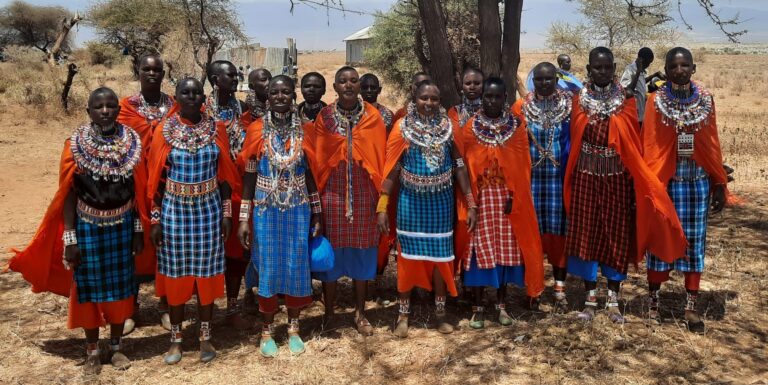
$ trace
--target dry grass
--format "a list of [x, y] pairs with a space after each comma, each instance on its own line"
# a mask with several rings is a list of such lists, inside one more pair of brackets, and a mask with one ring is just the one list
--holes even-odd
[[[290, 357], [285, 348], [285, 326], [278, 329], [281, 357], [270, 361], [258, 356], [258, 329], [243, 333], [224, 329], [221, 310], [215, 313], [214, 340], [221, 356], [207, 366], [197, 363], [193, 327], [186, 327], [185, 359], [175, 367], [164, 366], [161, 357], [168, 345], [168, 334], [157, 325], [156, 300], [149, 285], [141, 291], [140, 327], [124, 341], [134, 367], [122, 373], [106, 366], [98, 381], [84, 378], [78, 365], [83, 359], [83, 332], [66, 330], [67, 299], [48, 294], [31, 295], [27, 283], [16, 273], [0, 274], [0, 350], [6, 353], [0, 363], [0, 384], [61, 384], [78, 383], [131, 384], [187, 383], [194, 384], [336, 384], [341, 383], [466, 384], [768, 384], [768, 301], [764, 294], [768, 288], [768, 205], [766, 165], [768, 156], [760, 145], [768, 140], [765, 124], [768, 115], [759, 104], [768, 84], [760, 75], [768, 63], [768, 56], [708, 55], [696, 76], [715, 93], [722, 141], [727, 162], [736, 168], [736, 182], [731, 187], [746, 203], [710, 220], [708, 267], [704, 277], [701, 310], [706, 315], [709, 331], [704, 337], [690, 334], [678, 323], [684, 298], [681, 276], [675, 275], [662, 298], [668, 323], [651, 329], [643, 325], [644, 271], [632, 272], [624, 287], [625, 309], [629, 323], [621, 327], [612, 326], [602, 314], [589, 326], [575, 321], [572, 314], [530, 313], [517, 304], [524, 292], [514, 289], [510, 294], [511, 311], [518, 323], [506, 329], [493, 322], [482, 333], [468, 329], [469, 310], [465, 305], [449, 309], [460, 329], [454, 335], [442, 336], [432, 329], [428, 299], [416, 305], [411, 337], [403, 341], [392, 336], [389, 330], [398, 310], [393, 306], [368, 302], [376, 332], [372, 338], [359, 338], [351, 325], [351, 283], [345, 280], [341, 286], [342, 316], [332, 328], [321, 327], [321, 305], [317, 304], [303, 314], [303, 331], [308, 351], [300, 357]], [[21, 91], [31, 79], [40, 79], [37, 71], [6, 63], [0, 64], [0, 84], [11, 84], [0, 92], [0, 200], [0, 250], [23, 246], [30, 238], [55, 190], [61, 144], [74, 125], [86, 116], [82, 112], [69, 117], [56, 112], [55, 106], [35, 104], [23, 99]], [[110, 69], [96, 67], [84, 69], [74, 91], [82, 96], [99, 84], [114, 86], [122, 96], [137, 89], [123, 66]], [[313, 54], [300, 57], [301, 71], [318, 70], [329, 78], [343, 60], [343, 54]], [[577, 307], [583, 300], [580, 284], [572, 279], [569, 283], [569, 301]], [[394, 299], [395, 272], [391, 269], [385, 274], [386, 298]], [[537, 54], [524, 56], [522, 69], [554, 56]], [[737, 99], [733, 88], [742, 80]], [[543, 299], [548, 303], [552, 294], [548, 290]], [[396, 105], [396, 100], [384, 99], [385, 104]], [[1, 82], [12, 77], [18, 79], [10, 83]], [[257, 325], [258, 316], [248, 316]], [[191, 305], [187, 315], [195, 315]], [[285, 323], [284, 313], [277, 320]], [[330, 89], [325, 99], [332, 100]]]

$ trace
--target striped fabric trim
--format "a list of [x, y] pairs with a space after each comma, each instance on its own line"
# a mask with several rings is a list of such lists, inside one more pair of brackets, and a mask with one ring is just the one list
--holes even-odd
[[437, 257], [418, 255], [414, 255], [403, 253], [401, 253], [400, 256], [406, 259], [413, 260], [425, 261], [438, 262], [449, 262], [455, 259], [454, 255], [447, 257]]
[[442, 233], [433, 233], [415, 232], [411, 232], [397, 229], [397, 234], [400, 235], [417, 238], [445, 238], [449, 237], [453, 235], [453, 231], [446, 232]]

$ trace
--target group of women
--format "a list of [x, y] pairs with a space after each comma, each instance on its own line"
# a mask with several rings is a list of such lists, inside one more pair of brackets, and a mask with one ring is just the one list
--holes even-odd
[[[447, 111], [441, 105], [441, 90], [423, 73], [414, 74], [409, 103], [395, 113], [377, 102], [381, 87], [376, 76], [342, 66], [332, 81], [337, 100], [327, 105], [320, 100], [325, 92], [325, 79], [318, 73], [305, 74], [300, 86], [305, 101], [297, 107], [294, 80], [257, 69], [248, 78], [252, 93], [244, 103], [236, 99], [237, 68], [227, 61], [215, 61], [207, 72], [214, 91], [207, 97], [198, 79], [179, 80], [174, 97], [160, 92], [164, 65], [158, 56], [144, 56], [139, 65], [141, 92], [120, 101], [108, 87], [95, 90], [87, 101], [90, 123], [78, 128], [64, 144], [58, 190], [31, 244], [12, 259], [11, 268], [22, 273], [35, 292], [47, 291], [69, 296], [69, 327], [85, 329], [88, 373], [100, 371], [99, 326], [111, 325], [109, 360], [120, 369], [131, 365], [120, 349], [124, 325], [133, 315], [139, 282], [154, 275], [156, 292], [168, 314], [171, 344], [163, 360], [170, 365], [182, 360], [184, 304], [197, 295], [200, 361], [208, 362], [217, 356], [211, 340], [213, 301], [227, 294], [227, 324], [243, 327], [237, 306], [241, 282], [256, 290], [263, 319], [260, 353], [275, 358], [279, 350], [274, 338], [278, 299], [284, 300], [288, 315], [288, 350], [295, 355], [305, 351], [299, 325], [300, 311], [312, 303], [312, 278], [322, 281], [325, 317], [333, 317], [338, 279], [346, 275], [354, 281], [355, 327], [364, 336], [375, 332], [365, 313], [366, 285], [384, 268], [391, 250], [396, 254], [399, 308], [393, 334], [408, 337], [411, 291], [416, 287], [434, 292], [436, 329], [450, 334], [455, 328], [446, 316], [446, 296], [458, 296], [456, 276], [474, 296], [470, 328], [485, 327], [484, 288], [495, 287], [494, 316], [502, 326], [513, 322], [504, 305], [508, 283], [526, 288], [528, 306], [535, 309], [544, 290], [544, 255], [553, 267], [555, 309], [568, 309], [564, 286], [567, 274], [583, 279], [586, 297], [579, 319], [592, 320], [598, 311], [598, 269], [607, 280], [606, 313], [614, 323], [624, 323], [618, 296], [629, 266], [647, 259], [650, 308], [648, 319], [660, 323], [658, 292], [672, 269], [684, 272], [687, 295], [685, 318], [690, 331], [705, 330], [695, 306], [705, 254], [707, 213], [724, 207], [726, 191], [712, 95], [691, 78], [696, 68], [689, 50], [678, 47], [666, 53], [667, 85], [651, 97], [641, 130], [632, 97], [616, 80], [613, 53], [602, 46], [591, 51], [587, 68], [589, 81], [577, 95], [557, 88], [557, 67], [544, 61], [533, 69], [534, 90], [509, 108], [505, 81], [470, 68], [462, 74], [463, 102]], [[332, 269], [312, 273], [309, 254], [323, 234], [336, 255]]]

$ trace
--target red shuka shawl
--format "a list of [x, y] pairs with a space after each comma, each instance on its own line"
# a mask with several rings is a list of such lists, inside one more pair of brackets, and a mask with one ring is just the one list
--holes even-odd
[[543, 253], [538, 224], [531, 191], [531, 178], [530, 174], [531, 162], [527, 128], [524, 121], [520, 119], [520, 124], [512, 135], [503, 145], [496, 147], [490, 147], [480, 143], [472, 132], [472, 126], [476, 118], [472, 116], [464, 128], [463, 138], [465, 151], [465, 160], [468, 166], [474, 195], [479, 197], [478, 180], [484, 171], [492, 166], [494, 159], [497, 161], [507, 189], [512, 192], [513, 199], [512, 210], [508, 217], [522, 253], [525, 269], [525, 278], [527, 295], [531, 297], [537, 297], [544, 291], [544, 278]]
[[[62, 238], [64, 227], [64, 203], [72, 187], [77, 167], [70, 148], [70, 139], [66, 139], [61, 158], [58, 188], [32, 240], [24, 250], [11, 249], [14, 254], [9, 263], [9, 269], [21, 273], [25, 280], [31, 284], [33, 293], [48, 292], [68, 297], [73, 279], [73, 272], [64, 268], [62, 261], [64, 250]], [[145, 193], [145, 189], [147, 181], [146, 166], [142, 158], [134, 168], [133, 172], [135, 192], [135, 210], [138, 214], [144, 228], [144, 251], [139, 255], [135, 256], [135, 274], [155, 274], [155, 253], [149, 238], [149, 208]]]
[[[663, 115], [656, 110], [655, 105], [656, 93], [650, 96], [645, 113], [643, 128], [644, 159], [653, 173], [666, 185], [676, 172], [677, 154], [677, 136], [675, 127], [663, 123]], [[708, 173], [714, 185], [727, 185], [727, 176], [723, 166], [722, 154], [717, 129], [715, 109], [713, 100], [712, 110], [705, 125], [694, 135], [694, 151], [692, 159]]]
[[[161, 124], [156, 127], [150, 149], [148, 161], [149, 163], [149, 173], [146, 193], [150, 205], [158, 189], [163, 170], [166, 164], [167, 157], [172, 148], [163, 135], [163, 128], [169, 117], [173, 116], [175, 110], [168, 114]], [[217, 125], [215, 143], [219, 149], [217, 176], [218, 181], [228, 183], [232, 191], [241, 191], [241, 186], [239, 182], [239, 176], [237, 168], [229, 155], [229, 144], [227, 133]], [[202, 114], [204, 119], [208, 118], [206, 114]], [[180, 115], [178, 119], [183, 119]]]
[[352, 131], [353, 144], [353, 160], [347, 159], [347, 148], [346, 137], [330, 131], [326, 128], [323, 116], [327, 109], [332, 108], [333, 104], [327, 106], [322, 109], [315, 120], [313, 133], [307, 136], [309, 140], [309, 146], [312, 150], [310, 162], [319, 192], [322, 192], [333, 169], [337, 167], [342, 160], [359, 162], [364, 169], [369, 173], [377, 189], [380, 189], [382, 182], [386, 175], [383, 171], [387, 138], [386, 126], [378, 110], [371, 104], [363, 101], [365, 111], [360, 120]]
[[[664, 261], [670, 263], [684, 256], [687, 245], [687, 241], [673, 204], [664, 186], [653, 172], [646, 164], [641, 153], [636, 105], [634, 98], [627, 98], [620, 111], [609, 118], [608, 146], [616, 151], [633, 179], [636, 204], [636, 221], [637, 253], [632, 263], [636, 265], [643, 259], [646, 249]], [[565, 177], [564, 198], [566, 213], [570, 213], [572, 180], [581, 151], [583, 137], [589, 118], [579, 105], [579, 97], [578, 95], [574, 96], [571, 123], [571, 139], [572, 143]]]
[[[117, 120], [119, 123], [132, 128], [138, 133], [141, 138], [143, 148], [148, 151], [153, 133], [156, 127], [161, 123], [160, 118], [152, 123], [148, 122], [144, 115], [138, 112], [135, 106], [129, 102], [131, 96], [120, 99], [120, 111]], [[172, 95], [167, 95], [172, 103], [172, 108], [166, 113], [169, 114], [175, 109], [175, 101]]]

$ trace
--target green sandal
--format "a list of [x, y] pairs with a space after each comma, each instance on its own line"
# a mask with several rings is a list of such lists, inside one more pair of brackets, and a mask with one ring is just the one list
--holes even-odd
[[469, 323], [470, 328], [475, 329], [482, 329], [485, 327], [484, 320], [484, 306], [472, 306], [472, 311], [473, 313]]
[[260, 352], [263, 357], [269, 358], [273, 358], [277, 357], [278, 353], [278, 347], [272, 336], [274, 332], [274, 324], [264, 324], [263, 327], [260, 345]]
[[288, 329], [289, 339], [288, 343], [290, 352], [294, 355], [299, 355], [305, 352], [305, 345], [299, 334], [299, 321], [296, 317], [296, 319], [290, 319]]

